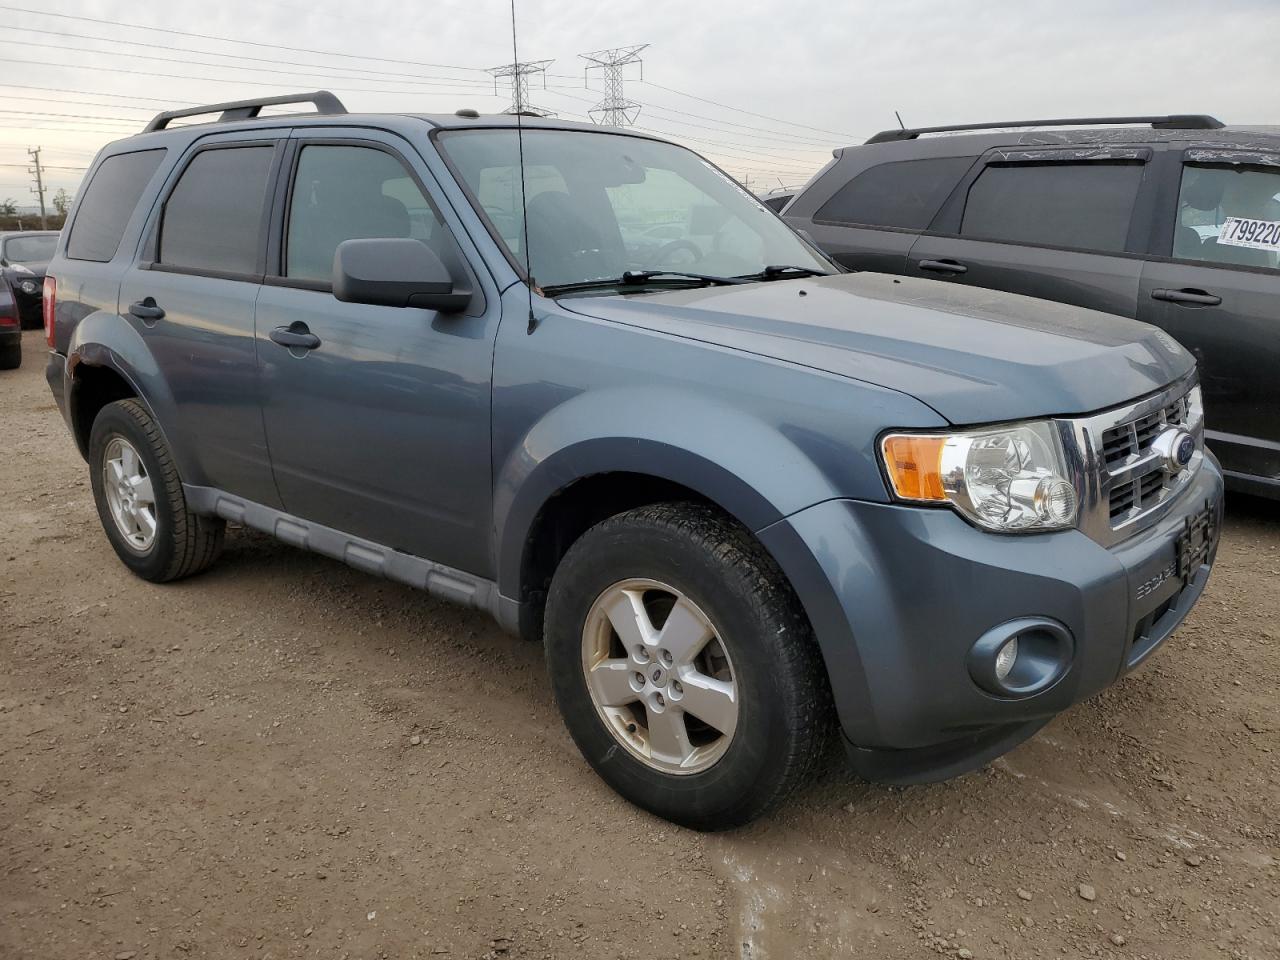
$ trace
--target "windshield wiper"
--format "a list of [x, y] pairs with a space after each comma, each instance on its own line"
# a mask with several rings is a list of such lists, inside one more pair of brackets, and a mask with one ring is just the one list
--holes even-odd
[[680, 271], [655, 269], [653, 270], [632, 270], [624, 272], [620, 277], [595, 279], [549, 285], [542, 287], [543, 292], [548, 295], [609, 287], [623, 287], [635, 285], [641, 285], [666, 278], [697, 281], [706, 285], [731, 285], [749, 282], [747, 279], [694, 273]]
[[737, 278], [745, 281], [754, 280], [771, 280], [789, 277], [802, 277], [825, 276], [832, 275], [828, 272], [810, 268], [792, 265], [768, 265], [756, 274], [744, 275]]

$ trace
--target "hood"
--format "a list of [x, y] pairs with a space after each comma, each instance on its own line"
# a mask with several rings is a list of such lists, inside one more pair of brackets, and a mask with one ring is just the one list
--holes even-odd
[[49, 261], [25, 261], [21, 262], [13, 262], [9, 266], [1, 268], [5, 276], [15, 285], [25, 278], [42, 282], [47, 272]]
[[1194, 369], [1194, 359], [1170, 335], [1150, 325], [1108, 314], [1012, 294], [930, 280], [860, 273], [675, 291], [652, 294], [562, 298], [559, 305], [573, 312], [787, 361], [889, 388], [918, 398], [955, 425], [1037, 417], [1081, 414], [1120, 404], [1161, 388]]

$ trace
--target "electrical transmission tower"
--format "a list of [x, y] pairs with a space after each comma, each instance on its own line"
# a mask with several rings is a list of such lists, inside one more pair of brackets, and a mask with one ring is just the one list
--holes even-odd
[[40, 158], [41, 147], [27, 149], [34, 165], [28, 169], [35, 179], [35, 187], [31, 188], [31, 193], [38, 196], [42, 230], [48, 230], [45, 200], [45, 187], [43, 181], [43, 173]]
[[618, 126], [632, 126], [638, 117], [641, 107], [639, 103], [625, 98], [623, 87], [623, 69], [632, 64], [639, 64], [642, 78], [642, 61], [638, 55], [650, 44], [639, 44], [630, 46], [601, 50], [579, 56], [590, 64], [585, 69], [584, 74], [589, 78], [591, 70], [601, 70], [605, 83], [605, 98], [589, 109], [588, 113], [598, 124]]
[[503, 78], [511, 78], [513, 103], [502, 112], [509, 114], [532, 114], [540, 116], [555, 117], [554, 112], [532, 105], [529, 100], [529, 76], [542, 74], [544, 90], [546, 85], [545, 72], [554, 59], [537, 61], [512, 63], [488, 69], [489, 73], [495, 78], [495, 93], [498, 88], [498, 81]]

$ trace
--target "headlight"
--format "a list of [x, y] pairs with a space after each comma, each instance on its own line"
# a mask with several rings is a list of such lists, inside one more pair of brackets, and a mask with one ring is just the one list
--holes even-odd
[[28, 295], [34, 295], [39, 291], [40, 287], [34, 280], [24, 280], [18, 285], [22, 292]]
[[977, 525], [989, 530], [1005, 532], [1054, 530], [1073, 526], [1077, 518], [1078, 493], [1066, 477], [1068, 472], [1059, 439], [1050, 424], [1037, 422], [946, 435], [893, 433], [882, 438], [880, 451], [895, 495], [902, 501], [948, 503]]

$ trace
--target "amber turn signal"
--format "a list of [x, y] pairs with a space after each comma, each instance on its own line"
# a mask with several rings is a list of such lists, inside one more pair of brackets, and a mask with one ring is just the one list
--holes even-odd
[[884, 437], [881, 444], [883, 459], [895, 494], [899, 499], [921, 501], [943, 501], [947, 499], [942, 482], [941, 461], [943, 449], [948, 437], [938, 436], [893, 434]]

